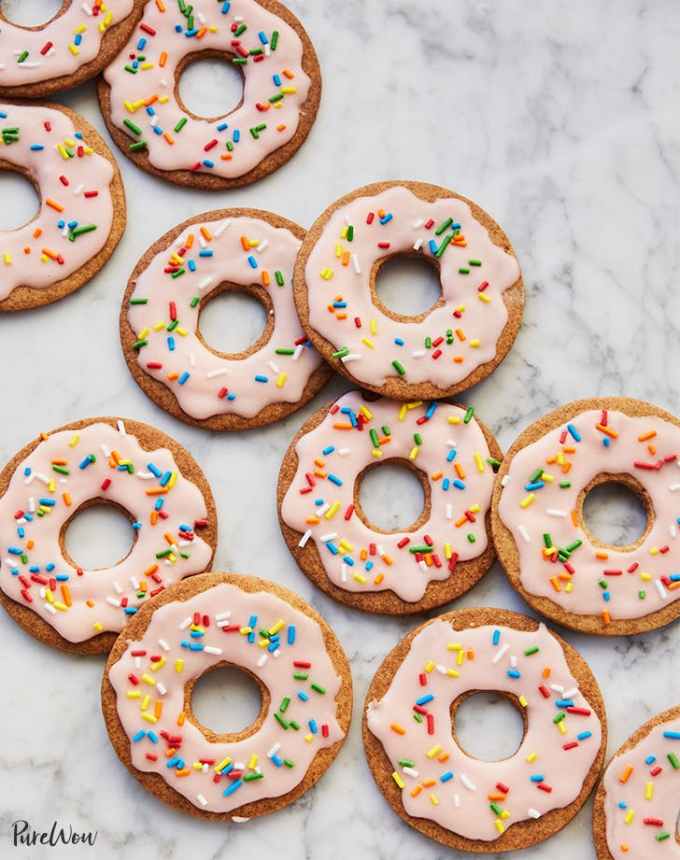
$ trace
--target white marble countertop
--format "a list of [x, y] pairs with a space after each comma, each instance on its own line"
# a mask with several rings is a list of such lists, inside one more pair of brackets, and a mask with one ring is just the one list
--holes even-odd
[[[108, 743], [98, 705], [102, 659], [79, 659], [49, 651], [1, 617], [0, 856], [42, 858], [89, 856], [85, 848], [11, 848], [8, 833], [15, 818], [46, 830], [55, 819], [79, 830], [98, 830], [97, 858], [275, 857], [279, 860], [461, 856], [425, 839], [396, 818], [373, 784], [363, 753], [359, 728], [365, 690], [385, 653], [420, 619], [391, 620], [348, 611], [317, 591], [296, 568], [279, 533], [273, 492], [282, 453], [305, 416], [347, 386], [337, 380], [304, 411], [273, 427], [249, 433], [214, 435], [184, 426], [156, 408], [132, 382], [120, 352], [117, 321], [121, 296], [132, 265], [152, 241], [182, 219], [212, 208], [241, 205], [272, 209], [307, 226], [333, 199], [363, 183], [388, 178], [414, 178], [443, 184], [477, 200], [505, 227], [523, 265], [527, 294], [524, 326], [508, 359], [489, 379], [465, 395], [507, 448], [519, 431], [546, 410], [579, 396], [621, 394], [644, 397], [680, 413], [680, 295], [675, 284], [680, 266], [680, 123], [678, 119], [680, 10], [675, 0], [576, 0], [566, 5], [546, 0], [430, 0], [346, 0], [342, 3], [289, 0], [315, 42], [324, 72], [322, 111], [308, 141], [289, 165], [257, 185], [230, 193], [195, 193], [156, 181], [119, 156], [128, 195], [128, 230], [114, 258], [88, 286], [53, 307], [0, 318], [0, 465], [38, 432], [80, 417], [112, 413], [154, 423], [190, 448], [212, 483], [221, 520], [217, 568], [267, 576], [299, 592], [329, 620], [351, 657], [356, 697], [352, 734], [334, 765], [313, 791], [279, 814], [244, 825], [215, 825], [176, 814], [145, 793], [119, 762]], [[643, 720], [680, 700], [673, 659], [680, 626], [642, 637], [606, 640], [565, 634], [589, 661], [607, 698], [611, 753]], [[516, 856], [533, 860], [594, 858], [590, 835], [590, 803], [564, 831], [545, 844]], [[497, 565], [457, 606], [489, 605], [525, 610]], [[105, 133], [91, 83], [62, 97]], [[14, 202], [1, 185], [3, 210]]]

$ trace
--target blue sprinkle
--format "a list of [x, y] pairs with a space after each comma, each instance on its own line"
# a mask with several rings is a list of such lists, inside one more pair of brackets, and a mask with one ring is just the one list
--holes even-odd
[[577, 734], [577, 740], [581, 741], [586, 740], [592, 737], [592, 732], [587, 730]]
[[331, 445], [322, 449], [322, 453], [325, 457], [329, 455], [335, 451], [335, 447]]
[[576, 428], [572, 423], [567, 423], [567, 429], [570, 434], [576, 442], [580, 442], [582, 439], [581, 435]]
[[343, 482], [341, 478], [332, 473], [329, 473], [327, 477], [329, 481], [333, 483], [337, 486], [342, 486]]
[[242, 779], [234, 780], [224, 791], [223, 794], [224, 797], [228, 797], [241, 787], [242, 783]]
[[259, 268], [256, 260], [254, 256], [249, 254], [248, 258], [248, 262], [251, 267], [251, 268], [255, 269]]
[[269, 380], [267, 376], [261, 374], [257, 374], [254, 378], [256, 382], [263, 383], [267, 383]]
[[498, 645], [500, 641], [501, 633], [499, 629], [495, 629], [492, 636], [492, 643], [495, 647], [496, 646]]
[[427, 694], [415, 700], [418, 706], [423, 706], [431, 702], [435, 697], [431, 694]]
[[453, 779], [454, 774], [450, 771], [448, 771], [444, 773], [439, 777], [440, 781], [440, 782], [445, 783]]
[[534, 782], [535, 783], [540, 783], [544, 782], [544, 776], [540, 774], [530, 775], [530, 781]]
[[184, 385], [189, 378], [190, 378], [190, 374], [189, 372], [185, 370], [180, 376], [178, 380], [179, 385]]
[[288, 645], [293, 645], [295, 641], [296, 635], [296, 629], [294, 625], [288, 625], [287, 638]]

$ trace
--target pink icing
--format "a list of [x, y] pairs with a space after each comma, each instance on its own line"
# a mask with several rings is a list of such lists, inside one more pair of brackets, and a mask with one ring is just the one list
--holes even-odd
[[75, 74], [81, 67], [97, 57], [103, 37], [110, 28], [128, 16], [133, 8], [133, 0], [107, 0], [101, 3], [96, 0], [72, 0], [65, 12], [35, 31], [16, 25], [6, 20], [0, 21], [0, 88], [29, 84]]
[[680, 718], [655, 726], [647, 736], [627, 752], [614, 758], [605, 771], [603, 782], [606, 793], [605, 805], [607, 846], [614, 860], [648, 860], [652, 858], [680, 858], [680, 846], [676, 839], [676, 824], [678, 816], [678, 789], [680, 746]]
[[[566, 424], [518, 451], [511, 462], [497, 512], [512, 534], [518, 551], [522, 586], [531, 594], [548, 598], [567, 611], [588, 616], [607, 611], [612, 619], [639, 618], [660, 609], [678, 599], [673, 576], [680, 568], [680, 545], [677, 540], [678, 508], [680, 428], [655, 416], [632, 417], [617, 411], [608, 411], [606, 430], [617, 434], [615, 438], [601, 430], [602, 412], [588, 409], [567, 422], [579, 439], [575, 439]], [[593, 544], [581, 523], [576, 527], [571, 519], [580, 492], [600, 473], [632, 474], [646, 490], [654, 506], [654, 522], [639, 548], [606, 547], [605, 558], [596, 558], [604, 549]], [[543, 487], [526, 490], [535, 471], [542, 468], [551, 480], [542, 479]], [[566, 557], [545, 548], [543, 534], [550, 534], [552, 546], [562, 550], [581, 541]], [[554, 460], [555, 456], [564, 457], [564, 466]]]
[[[175, 790], [204, 811], [224, 813], [249, 803], [286, 794], [302, 782], [317, 752], [341, 740], [345, 736], [336, 719], [336, 698], [342, 684], [324, 644], [323, 633], [316, 620], [266, 590], [249, 593], [231, 584], [221, 583], [186, 600], [169, 603], [156, 610], [142, 640], [130, 642], [125, 652], [109, 671], [109, 680], [116, 694], [118, 716], [130, 740], [131, 761], [138, 770], [157, 773]], [[248, 670], [266, 686], [272, 700], [263, 724], [253, 734], [237, 742], [209, 742], [198, 727], [184, 717], [184, 686], [210, 668], [225, 661]], [[167, 745], [176, 750], [170, 759], [163, 754]], [[156, 702], [162, 703], [162, 715], [156, 719]], [[205, 650], [190, 650], [190, 644]]]
[[[109, 188], [115, 172], [108, 160], [94, 152], [76, 131], [70, 118], [60, 111], [40, 107], [0, 104], [0, 130], [19, 129], [19, 140], [0, 147], [0, 158], [26, 170], [39, 188], [41, 198], [40, 211], [34, 220], [16, 230], [0, 232], [0, 301], [20, 285], [37, 288], [49, 287], [79, 270], [102, 249], [108, 240], [113, 220], [113, 202]], [[96, 230], [79, 235], [72, 241], [73, 231], [68, 225], [75, 222], [75, 230], [94, 225]]]
[[[40, 443], [16, 469], [0, 502], [0, 588], [13, 600], [30, 608], [69, 642], [82, 642], [101, 632], [121, 630], [127, 618], [149, 597], [169, 584], [191, 574], [204, 571], [210, 561], [213, 549], [194, 532], [208, 514], [200, 489], [181, 474], [169, 449], [145, 451], [120, 421], [118, 429], [100, 422], [78, 430], [57, 431]], [[113, 567], [88, 571], [73, 566], [60, 550], [59, 537], [66, 522], [83, 503], [98, 498], [120, 505], [135, 520], [135, 541], [129, 555]], [[151, 514], [160, 499], [162, 514]], [[121, 467], [129, 462], [132, 472]], [[164, 538], [172, 535], [172, 545]]]
[[[342, 589], [358, 592], [392, 590], [403, 600], [414, 602], [421, 599], [429, 582], [455, 576], [456, 562], [476, 558], [484, 552], [488, 543], [485, 524], [494, 478], [485, 437], [474, 417], [465, 423], [466, 411], [450, 404], [402, 404], [386, 399], [366, 403], [355, 390], [337, 400], [319, 426], [299, 439], [295, 447], [298, 460], [297, 472], [284, 498], [281, 511], [283, 522], [303, 535], [300, 546], [314, 539], [329, 579]], [[431, 510], [429, 518], [416, 533], [405, 530], [388, 534], [370, 529], [353, 510], [353, 493], [357, 475], [369, 464], [395, 458], [410, 459], [431, 484]], [[424, 547], [431, 541], [431, 551], [411, 552], [418, 546]], [[423, 437], [419, 445], [414, 439], [414, 433]], [[389, 443], [384, 427], [390, 428]]]
[[[449, 389], [496, 356], [497, 343], [509, 317], [501, 294], [518, 280], [520, 272], [516, 258], [494, 244], [487, 230], [473, 217], [468, 204], [455, 198], [439, 199], [432, 204], [421, 199], [404, 186], [393, 186], [375, 196], [356, 198], [333, 213], [306, 261], [305, 276], [308, 291], [310, 327], [345, 354], [339, 357], [357, 381], [378, 387], [397, 374], [393, 361], [404, 367], [403, 380], [412, 384], [430, 382], [442, 389]], [[395, 254], [421, 251], [424, 256], [432, 259], [431, 241], [437, 249], [447, 242], [456, 224], [461, 228], [458, 238], [448, 243], [439, 260], [443, 304], [434, 307], [422, 323], [399, 322], [384, 314], [371, 295], [370, 278], [375, 262]], [[330, 314], [328, 306], [338, 299], [347, 305]], [[438, 342], [427, 347], [426, 337]], [[439, 226], [449, 223], [437, 236]], [[472, 259], [482, 265], [470, 265]]]
[[[303, 45], [295, 30], [284, 21], [252, 0], [233, 0], [226, 3], [203, 3], [199, 9], [194, 3], [194, 30], [187, 31], [188, 21], [180, 12], [176, 3], [166, 3], [167, 11], [161, 12], [154, 2], [147, 3], [143, 20], [119, 56], [106, 70], [105, 78], [111, 88], [111, 111], [114, 124], [131, 136], [131, 143], [144, 140], [151, 165], [161, 170], [194, 169], [227, 178], [240, 177], [254, 168], [269, 155], [292, 139], [297, 129], [311, 83], [302, 67]], [[187, 114], [175, 96], [175, 82], [178, 65], [189, 54], [206, 50], [217, 50], [248, 61], [240, 67], [244, 76], [243, 103], [224, 119], [196, 119]], [[123, 123], [127, 119], [141, 127], [141, 134], [134, 133]], [[182, 129], [177, 129], [181, 120], [188, 120]], [[237, 36], [235, 32], [244, 25], [246, 29]]]
[[[379, 739], [403, 787], [402, 800], [405, 811], [411, 816], [428, 819], [465, 838], [493, 841], [515, 822], [537, 818], [554, 809], [564, 808], [576, 799], [601, 746], [601, 723], [570, 672], [560, 645], [543, 624], [534, 633], [489, 626], [456, 630], [445, 619], [436, 619], [418, 632], [382, 699], [368, 703], [368, 728]], [[450, 710], [452, 702], [468, 691], [496, 691], [513, 694], [526, 710], [527, 726], [524, 738], [516, 755], [498, 762], [485, 762], [467, 755], [452, 738]], [[421, 709], [422, 723], [414, 722], [414, 705]], [[491, 809], [489, 795], [496, 796], [496, 809]], [[412, 766], [399, 765], [400, 760], [411, 760]], [[423, 783], [431, 778], [436, 783], [426, 788]], [[546, 667], [551, 669], [548, 681], [544, 674]]]
[[[188, 227], [169, 248], [156, 256], [138, 278], [128, 312], [128, 319], [143, 347], [138, 350], [138, 362], [146, 372], [170, 388], [182, 409], [194, 418], [201, 419], [218, 414], [236, 414], [249, 419], [268, 405], [281, 402], [292, 403], [299, 401], [310, 376], [320, 366], [321, 358], [307, 343], [296, 313], [291, 290], [292, 268], [301, 242], [287, 229], [274, 227], [263, 219], [240, 217], [217, 220], [216, 214], [206, 213], [205, 222]], [[223, 282], [244, 286], [267, 284], [273, 307], [274, 327], [270, 340], [244, 359], [228, 359], [212, 353], [197, 336], [200, 303], [195, 303], [196, 297], [204, 299]], [[167, 328], [173, 313], [180, 322], [170, 336]], [[244, 237], [257, 244], [245, 252], [242, 243]], [[195, 240], [191, 251], [186, 250], [190, 235]], [[180, 255], [181, 263], [173, 263], [173, 254]], [[200, 233], [202, 228], [208, 230], [209, 239]], [[172, 277], [180, 269], [184, 272], [180, 277]], [[145, 299], [147, 304], [134, 304]]]

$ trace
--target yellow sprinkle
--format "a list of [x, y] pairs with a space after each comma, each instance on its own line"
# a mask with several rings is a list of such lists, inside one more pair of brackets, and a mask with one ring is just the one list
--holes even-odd
[[371, 349], [375, 348], [373, 341], [368, 338], [364, 337], [366, 338], [362, 338], [362, 343], [366, 344], [365, 345]]
[[392, 774], [393, 779], [400, 789], [402, 789], [406, 786], [402, 778], [398, 772], [394, 771]]
[[459, 416], [449, 416], [447, 420], [449, 424], [454, 425], [460, 424], [462, 420]]
[[141, 698], [141, 692], [140, 692], [136, 690], [129, 690], [127, 693], [127, 698], [132, 700]]
[[79, 48], [73, 43], [69, 43], [68, 48], [68, 50], [73, 54], [71, 55], [78, 56], [79, 54]]
[[411, 450], [409, 454], [409, 459], [412, 461], [416, 459], [418, 455], [419, 451], [419, 446], [415, 445]]
[[471, 339], [469, 342], [470, 347], [473, 348], [478, 348], [480, 345], [480, 340], [475, 338], [476, 339]]
[[97, 633], [102, 632], [103, 628], [103, 626], [100, 622], [96, 622], [93, 624], [93, 628]]
[[71, 438], [69, 442], [69, 447], [73, 448], [77, 446], [80, 440], [80, 438], [78, 434], [74, 434]]
[[175, 660], [174, 668], [177, 673], [181, 673], [183, 671], [184, 665], [184, 660], [180, 658], [179, 658]]
[[334, 274], [332, 269], [326, 267], [326, 268], [322, 269], [320, 274], [322, 279], [327, 280], [327, 281], [332, 279]]
[[369, 420], [372, 420], [373, 416], [373, 413], [364, 405], [362, 405], [359, 409], [358, 411], [362, 414]]
[[526, 759], [528, 763], [533, 763], [537, 758], [537, 754], [533, 752], [528, 755]]
[[253, 769], [257, 766], [258, 760], [258, 755], [254, 753], [253, 753], [248, 763], [248, 767], [249, 769]]
[[145, 711], [141, 713], [141, 717], [150, 723], [154, 724], [158, 722], [157, 717], [150, 712]]
[[227, 765], [231, 763], [231, 757], [226, 757], [214, 767], [215, 772], [221, 772]]
[[310, 743], [313, 739], [313, 735], [310, 733], [309, 733], [305, 735], [304, 738], [307, 743]]
[[478, 472], [483, 473], [485, 468], [483, 459], [479, 453], [474, 453], [474, 460], [477, 467]]
[[439, 804], [439, 800], [436, 794], [432, 792], [429, 796], [431, 803], [435, 806]]
[[449, 560], [452, 556], [452, 549], [451, 544], [448, 543], [444, 544], [444, 554], [446, 559]]
[[490, 297], [484, 292], [479, 292], [477, 293], [479, 300], [485, 303], [491, 303], [491, 297]]
[[455, 678], [459, 678], [460, 677], [460, 673], [454, 669], [450, 668], [446, 670], [446, 672], [447, 676]]
[[432, 672], [435, 667], [435, 663], [431, 660], [429, 660], [425, 665], [424, 670], [428, 673]]
[[461, 651], [463, 647], [461, 643], [454, 642], [452, 643], [448, 643], [447, 646], [447, 650], [452, 651], [457, 651], [455, 652]]
[[360, 584], [364, 585], [367, 581], [366, 577], [359, 573], [354, 573], [353, 575], [353, 579]]
[[653, 782], [648, 782], [645, 784], [645, 788], [644, 795], [646, 800], [651, 801], [653, 798], [654, 790], [654, 786]]
[[525, 708], [529, 705], [524, 695], [519, 696], [519, 701], [522, 707]]
[[532, 504], [535, 499], [535, 493], [529, 493], [520, 503], [520, 507], [524, 508], [524, 509], [528, 507]]
[[[497, 830], [501, 835], [504, 831], [505, 829], [503, 822], [498, 818], [497, 818], [494, 823]], [[480, 296], [482, 295], [481, 293]]]
[[268, 632], [272, 636], [276, 635], [285, 626], [285, 622], [280, 618], [275, 624], [270, 627]]
[[426, 754], [428, 758], [432, 759], [440, 753], [442, 749], [441, 745], [436, 745], [429, 750], [428, 750]]
[[287, 380], [288, 374], [285, 372], [281, 372], [278, 376], [276, 380], [276, 387], [283, 388]]
[[329, 520], [333, 518], [340, 508], [340, 502], [335, 501], [324, 515], [325, 519]]
[[147, 684], [151, 686], [155, 686], [155, 680], [152, 676], [147, 673], [145, 673], [141, 676], [143, 681]]
[[630, 825], [633, 821], [635, 815], [635, 811], [631, 808], [626, 814], [624, 818], [625, 824]]
[[370, 332], [373, 336], [377, 334], [377, 320], [374, 318], [369, 321], [369, 328]]

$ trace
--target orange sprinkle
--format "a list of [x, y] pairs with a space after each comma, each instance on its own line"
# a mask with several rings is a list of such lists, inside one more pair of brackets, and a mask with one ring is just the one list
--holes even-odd
[[613, 438], [618, 438], [618, 432], [607, 426], [597, 423], [596, 427], [599, 431]]
[[602, 620], [605, 625], [607, 625], [610, 623], [611, 619], [610, 615], [608, 611], [604, 610], [602, 613]]
[[49, 206], [59, 212], [64, 212], [64, 206], [55, 201], [51, 198], [47, 198], [45, 202]]
[[42, 234], [42, 228], [38, 227], [37, 226], [33, 233], [33, 238], [35, 239], [39, 238]]
[[167, 10], [164, 3], [163, 0], [156, 0], [156, 5], [160, 12], [163, 13]]
[[165, 495], [168, 491], [166, 487], [157, 487], [151, 488], [146, 490], [146, 495], [151, 496]]
[[268, 271], [267, 270], [263, 270], [262, 275], [262, 284], [266, 287], [270, 285], [271, 281], [270, 275]]
[[619, 782], [622, 784], [626, 784], [633, 772], [633, 766], [627, 766], [619, 777]]
[[639, 436], [638, 439], [639, 442], [645, 442], [650, 440], [656, 436], [656, 431], [652, 430], [646, 433]]
[[62, 498], [66, 506], [70, 506], [72, 503], [72, 497], [70, 493], [69, 492], [65, 492], [62, 494]]
[[211, 241], [213, 238], [213, 236], [209, 229], [205, 226], [201, 226], [200, 231], [206, 241]]
[[72, 600], [70, 590], [67, 584], [61, 584], [61, 592], [64, 604], [69, 607], [72, 606]]
[[174, 140], [170, 133], [166, 131], [167, 132], [164, 132], [163, 136], [167, 143], [171, 145], [174, 145]]
[[168, 56], [168, 55], [166, 51], [162, 51], [159, 58], [159, 67], [164, 68], [167, 62]]
[[395, 723], [391, 723], [390, 726], [391, 730], [400, 735], [405, 735], [406, 731], [400, 724]]
[[422, 790], [422, 786], [420, 785], [416, 785], [411, 791], [410, 793], [412, 797], [416, 797], [420, 794]]

